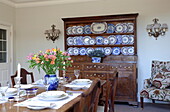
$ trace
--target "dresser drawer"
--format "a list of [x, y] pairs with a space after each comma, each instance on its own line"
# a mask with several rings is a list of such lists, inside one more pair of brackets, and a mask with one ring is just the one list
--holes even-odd
[[95, 64], [85, 64], [84, 66], [84, 70], [92, 70], [103, 71], [107, 70], [107, 65], [103, 65]]
[[87, 79], [85, 78], [89, 79], [93, 79], [98, 78], [104, 80], [108, 79], [107, 78], [107, 73], [103, 73], [89, 72], [84, 72], [81, 77]]

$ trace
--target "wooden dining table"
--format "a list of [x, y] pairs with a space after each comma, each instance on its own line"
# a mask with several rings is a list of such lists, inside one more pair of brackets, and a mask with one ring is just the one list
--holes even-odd
[[[0, 104], [0, 112], [64, 112], [66, 107], [69, 105], [73, 105], [75, 101], [81, 97], [80, 95], [78, 96], [72, 100], [65, 104], [61, 107], [58, 109], [52, 109], [48, 108], [40, 110], [32, 110], [26, 107], [15, 106], [13, 105], [18, 103], [20, 102], [13, 101], [9, 101], [5, 103]], [[80, 90], [73, 90], [67, 87], [63, 86], [63, 84], [59, 84], [59, 86], [57, 90], [61, 91], [65, 91], [67, 93], [68, 90], [70, 94], [71, 90], [73, 93], [76, 92], [83, 92], [87, 91], [82, 89]], [[38, 87], [38, 91], [37, 94], [41, 94], [39, 93], [45, 92], [45, 88], [43, 87]], [[103, 86], [106, 82], [105, 80], [101, 80], [101, 85]], [[25, 95], [25, 100], [27, 100], [28, 99]], [[30, 95], [29, 99], [31, 97]], [[34, 97], [33, 95], [32, 97]]]

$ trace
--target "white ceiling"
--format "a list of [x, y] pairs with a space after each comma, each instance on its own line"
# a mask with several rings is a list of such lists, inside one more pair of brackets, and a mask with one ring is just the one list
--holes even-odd
[[25, 7], [40, 6], [48, 5], [61, 4], [70, 3], [83, 2], [98, 1], [102, 1], [100, 0], [0, 0], [0, 2], [5, 3], [6, 4], [17, 8], [21, 7]]

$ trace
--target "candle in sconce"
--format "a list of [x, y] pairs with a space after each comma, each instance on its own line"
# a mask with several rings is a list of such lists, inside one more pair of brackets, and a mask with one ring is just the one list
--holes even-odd
[[20, 77], [21, 73], [21, 66], [19, 62], [17, 67], [18, 67], [17, 73], [17, 77]]

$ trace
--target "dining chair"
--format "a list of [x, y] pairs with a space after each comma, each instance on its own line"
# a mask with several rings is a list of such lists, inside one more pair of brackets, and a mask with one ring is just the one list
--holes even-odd
[[97, 112], [97, 108], [99, 100], [99, 96], [101, 92], [101, 84], [100, 79], [96, 78], [96, 80], [95, 78], [91, 85], [87, 90], [88, 91], [86, 91], [81, 94], [82, 99], [81, 100], [80, 112]]
[[113, 73], [115, 74], [111, 76], [115, 76], [113, 77], [108, 79], [107, 83], [106, 84], [107, 88], [106, 92], [106, 96], [104, 108], [104, 112], [114, 112], [114, 103], [116, 92], [117, 83], [118, 77], [118, 71], [117, 70]]
[[[22, 68], [21, 69], [21, 75], [22, 79], [21, 80], [21, 84], [27, 84], [27, 76], [30, 75], [31, 77], [32, 84], [34, 81], [34, 77], [32, 72], [28, 72], [26, 69]], [[14, 87], [15, 83], [15, 79], [14, 79], [17, 75], [17, 70], [15, 74], [11, 76], [12, 84]]]

